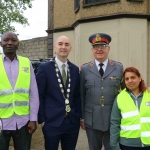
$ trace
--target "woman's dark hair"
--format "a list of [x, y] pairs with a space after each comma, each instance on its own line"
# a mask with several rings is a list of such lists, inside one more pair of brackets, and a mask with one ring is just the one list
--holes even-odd
[[[123, 73], [123, 81], [125, 77], [125, 73], [127, 72], [131, 72], [135, 73], [138, 77], [142, 77], [141, 76], [140, 72], [135, 68], [133, 67], [129, 67], [125, 69]], [[145, 90], [147, 89], [145, 85], [144, 80], [141, 79], [141, 81], [139, 85], [139, 88], [141, 92], [147, 91]], [[127, 87], [125, 88], [128, 90], [129, 90]], [[125, 81], [124, 80], [124, 82], [125, 82]]]

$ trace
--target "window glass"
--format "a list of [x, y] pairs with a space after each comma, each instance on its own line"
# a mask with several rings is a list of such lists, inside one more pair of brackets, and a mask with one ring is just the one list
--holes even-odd
[[80, 2], [79, 1], [81, 0], [74, 0], [74, 12], [77, 12], [79, 10], [80, 6]]
[[98, 4], [107, 3], [119, 1], [121, 0], [84, 0], [84, 5], [89, 4]]

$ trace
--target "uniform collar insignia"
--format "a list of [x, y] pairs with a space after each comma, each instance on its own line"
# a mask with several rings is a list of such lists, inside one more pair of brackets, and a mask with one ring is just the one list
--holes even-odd
[[90, 66], [93, 66], [94, 64], [94, 62], [90, 62]]
[[111, 61], [110, 60], [110, 65], [114, 65], [115, 64]]

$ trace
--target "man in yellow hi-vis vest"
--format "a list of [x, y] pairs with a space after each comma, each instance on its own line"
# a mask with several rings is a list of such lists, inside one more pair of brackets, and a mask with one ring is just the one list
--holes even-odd
[[37, 127], [36, 126], [37, 116], [39, 105], [38, 91], [33, 68], [28, 58], [17, 55], [16, 54], [19, 44], [18, 38], [16, 34], [10, 31], [3, 33], [1, 40], [1, 46], [3, 49], [3, 54], [0, 54], [0, 117], [2, 120], [3, 127], [3, 131], [0, 137], [0, 150], [8, 150], [9, 146], [9, 142], [11, 137], [13, 138], [14, 146], [15, 150], [30, 150], [31, 138]]
[[150, 150], [150, 94], [146, 88], [144, 81], [144, 79], [143, 81], [139, 72], [136, 68], [132, 67], [129, 67], [125, 69], [123, 74], [123, 78], [125, 82], [126, 89], [123, 90], [117, 97], [114, 103], [112, 110], [111, 117], [110, 138], [110, 143], [112, 150], [119, 150], [118, 146], [118, 142], [120, 145], [120, 149], [123, 150]]

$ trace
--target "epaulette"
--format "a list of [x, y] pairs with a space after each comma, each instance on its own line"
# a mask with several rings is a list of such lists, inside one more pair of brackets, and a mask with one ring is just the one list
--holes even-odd
[[117, 63], [121, 63], [119, 64], [124, 65], [120, 62]]
[[81, 69], [83, 65], [88, 64], [86, 63], [85, 63], [81, 65], [80, 68]]
[[[123, 68], [124, 68], [123, 64], [121, 62], [117, 62], [122, 65]], [[123, 69], [124, 70], [124, 69]]]
[[94, 65], [94, 62], [92, 61], [85, 63], [80, 66], [80, 70], [81, 69], [83, 65], [89, 64], [90, 67]]
[[112, 62], [114, 65], [114, 62], [121, 64], [122, 66], [124, 65], [120, 62], [116, 61], [112, 60], [114, 61], [110, 60], [110, 66]]
[[[113, 61], [120, 64], [121, 66], [122, 64], [122, 70], [123, 68], [122, 73], [124, 69], [124, 68], [123, 64], [121, 62], [115, 61]], [[111, 61], [110, 60], [110, 62], [111, 62]], [[123, 81], [123, 78], [122, 79]], [[122, 82], [122, 81], [121, 80], [121, 82]]]

